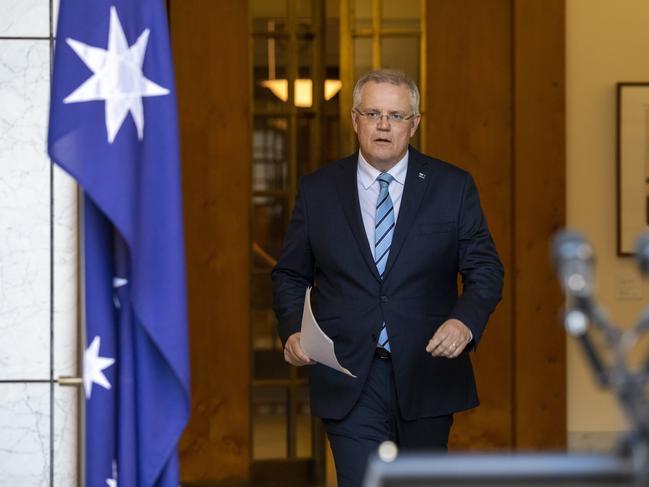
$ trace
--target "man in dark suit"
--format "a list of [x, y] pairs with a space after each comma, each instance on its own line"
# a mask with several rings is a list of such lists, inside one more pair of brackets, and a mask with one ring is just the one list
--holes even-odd
[[[278, 264], [273, 271], [274, 301], [286, 361], [295, 366], [309, 365], [311, 412], [323, 419], [334, 457], [340, 487], [360, 486], [368, 455], [387, 439], [406, 449], [446, 449], [453, 413], [479, 405], [468, 351], [480, 341], [489, 316], [501, 298], [503, 270], [487, 226], [473, 179], [466, 171], [419, 153], [408, 145], [419, 124], [419, 92], [414, 82], [398, 71], [380, 70], [368, 73], [355, 84], [352, 119], [361, 150], [300, 179], [296, 202]], [[354, 378], [312, 361], [300, 347], [300, 327], [306, 286], [315, 286], [315, 315], [323, 331], [333, 339], [339, 362], [358, 377]], [[463, 289], [458, 297], [457, 272], [462, 275]]]

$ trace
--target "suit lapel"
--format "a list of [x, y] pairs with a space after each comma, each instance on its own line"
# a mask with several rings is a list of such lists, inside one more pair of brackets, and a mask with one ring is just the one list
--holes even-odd
[[336, 186], [340, 202], [364, 260], [375, 278], [380, 281], [380, 277], [372, 255], [362, 219], [358, 197], [357, 176], [357, 169], [358, 153], [355, 154], [340, 161], [338, 169], [336, 173]]
[[430, 168], [419, 152], [409, 146], [409, 156], [407, 173], [400, 207], [391, 248], [389, 253], [383, 280], [387, 280], [390, 271], [400, 252], [406, 237], [410, 231], [423, 198], [431, 178], [430, 173]]

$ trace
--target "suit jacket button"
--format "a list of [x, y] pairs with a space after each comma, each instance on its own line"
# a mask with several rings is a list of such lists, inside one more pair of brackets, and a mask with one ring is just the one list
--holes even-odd
[[387, 303], [389, 300], [388, 296], [384, 295], [380, 296], [380, 301], [384, 303]]

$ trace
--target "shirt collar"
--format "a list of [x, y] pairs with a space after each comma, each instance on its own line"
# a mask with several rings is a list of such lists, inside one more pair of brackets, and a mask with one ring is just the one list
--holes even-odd
[[[376, 180], [381, 173], [380, 171], [367, 162], [359, 149], [358, 166], [358, 178], [363, 188], [367, 190]], [[407, 151], [403, 158], [387, 172], [393, 177], [395, 181], [404, 186], [408, 165], [409, 151]]]

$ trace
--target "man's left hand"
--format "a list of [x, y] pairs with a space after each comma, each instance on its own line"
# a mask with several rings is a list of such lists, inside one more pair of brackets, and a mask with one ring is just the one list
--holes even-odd
[[460, 321], [456, 319], [449, 319], [440, 326], [426, 346], [426, 351], [434, 357], [438, 357], [455, 358], [459, 356], [472, 339], [470, 329]]

